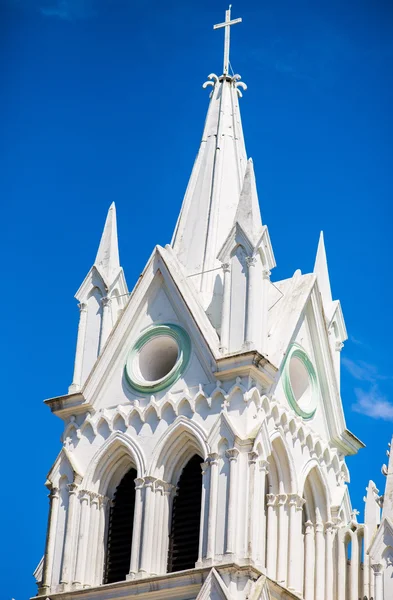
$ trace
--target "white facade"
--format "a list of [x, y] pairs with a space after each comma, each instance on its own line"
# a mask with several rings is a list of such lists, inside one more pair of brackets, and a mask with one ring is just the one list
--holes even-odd
[[[210, 74], [211, 98], [201, 144], [185, 196], [171, 245], [155, 248], [133, 291], [129, 294], [119, 261], [115, 207], [111, 205], [95, 263], [77, 293], [80, 313], [74, 376], [69, 393], [46, 401], [51, 410], [64, 421], [63, 446], [46, 480], [51, 496], [45, 557], [36, 572], [40, 597], [54, 599], [126, 599], [130, 598], [233, 599], [303, 598], [307, 600], [388, 600], [392, 598], [393, 528], [393, 458], [386, 469], [387, 485], [381, 523], [381, 499], [372, 481], [367, 489], [365, 525], [358, 523], [348, 495], [346, 456], [357, 452], [363, 444], [346, 429], [340, 393], [340, 352], [347, 335], [340, 303], [332, 299], [323, 236], [319, 243], [314, 272], [303, 276], [299, 270], [286, 281], [270, 281], [275, 262], [268, 230], [262, 223], [252, 160], [247, 158], [239, 110], [242, 82], [226, 73], [220, 77]], [[185, 466], [195, 454], [202, 460], [199, 532], [196, 561], [190, 569], [166, 573], [174, 497]], [[115, 493], [131, 468], [136, 470], [129, 567], [123, 580], [104, 584], [111, 505], [116, 506]]]

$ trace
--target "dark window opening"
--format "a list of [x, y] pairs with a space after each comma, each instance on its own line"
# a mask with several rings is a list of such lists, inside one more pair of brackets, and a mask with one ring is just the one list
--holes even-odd
[[137, 473], [135, 469], [131, 469], [123, 478], [119, 484], [114, 495], [113, 503], [110, 509], [108, 528], [107, 551], [106, 556], [104, 578], [104, 583], [112, 583], [125, 580], [130, 568], [131, 549], [133, 529], [134, 510], [135, 502], [135, 485], [134, 481], [137, 477]]
[[203, 461], [199, 456], [195, 455], [190, 460], [184, 468], [178, 482], [178, 490], [173, 502], [171, 530], [169, 537], [168, 566], [168, 572], [173, 572], [187, 569], [194, 568], [198, 557], [201, 504], [201, 495], [202, 477], [201, 464]]

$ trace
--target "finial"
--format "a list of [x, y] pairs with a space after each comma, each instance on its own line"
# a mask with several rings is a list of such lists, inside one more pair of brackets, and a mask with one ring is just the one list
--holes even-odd
[[229, 5], [229, 7], [225, 14], [225, 22], [218, 24], [214, 25], [213, 29], [225, 28], [224, 43], [224, 53], [223, 72], [223, 76], [228, 75], [229, 67], [229, 61], [230, 39], [230, 26], [242, 22], [242, 18], [239, 18], [231, 20], [231, 11], [232, 5]]

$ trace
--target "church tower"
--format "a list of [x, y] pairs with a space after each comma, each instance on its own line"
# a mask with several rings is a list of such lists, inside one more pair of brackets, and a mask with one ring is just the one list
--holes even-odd
[[[204, 130], [171, 244], [154, 250], [133, 291], [129, 293], [119, 259], [115, 205], [110, 207], [95, 262], [76, 294], [80, 311], [74, 373], [68, 394], [45, 401], [52, 412], [64, 422], [63, 445], [46, 480], [50, 501], [45, 555], [36, 570], [39, 598], [52, 600], [161, 599], [235, 600], [284, 599], [325, 600], [388, 600], [387, 585], [380, 577], [387, 563], [382, 540], [375, 536], [380, 522], [380, 499], [370, 481], [366, 505], [366, 525], [359, 524], [348, 495], [346, 456], [356, 453], [363, 445], [346, 427], [340, 392], [340, 352], [347, 335], [340, 302], [332, 298], [323, 237], [321, 233], [313, 274], [294, 273], [293, 277], [271, 283], [275, 260], [268, 230], [261, 217], [253, 161], [247, 157], [239, 103], [246, 85], [229, 71], [229, 29], [242, 19], [231, 20], [230, 7], [224, 21], [225, 43], [223, 74], [210, 76], [204, 86], [211, 94]], [[390, 496], [384, 508], [384, 529], [389, 535], [393, 485], [393, 465], [386, 468]], [[366, 553], [373, 539], [372, 554]]]

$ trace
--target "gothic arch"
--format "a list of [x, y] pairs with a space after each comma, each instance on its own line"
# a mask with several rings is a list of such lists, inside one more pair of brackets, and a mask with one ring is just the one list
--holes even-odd
[[302, 473], [301, 477], [300, 494], [305, 498], [306, 502], [304, 509], [306, 520], [310, 520], [311, 522], [315, 523], [317, 519], [317, 509], [324, 523], [330, 520], [330, 496], [329, 489], [324, 472], [320, 467], [316, 459], [311, 459], [306, 465]]
[[278, 432], [271, 437], [271, 453], [268, 459], [270, 465], [275, 467], [272, 473], [272, 481], [268, 482], [275, 487], [275, 493], [279, 493], [281, 490], [287, 493], [296, 493], [296, 472], [294, 467], [293, 460], [285, 440], [281, 434]]
[[159, 441], [152, 457], [149, 473], [153, 476], [175, 484], [180, 476], [183, 467], [193, 455], [197, 454], [205, 460], [210, 452], [205, 433], [202, 427], [180, 415], [176, 420], [166, 431]]
[[145, 472], [145, 460], [142, 451], [134, 440], [119, 431], [113, 432], [94, 456], [89, 465], [84, 478], [83, 485], [85, 489], [97, 492], [105, 495], [109, 495], [113, 494], [119, 482], [132, 465], [136, 467], [138, 477], [142, 477]]

